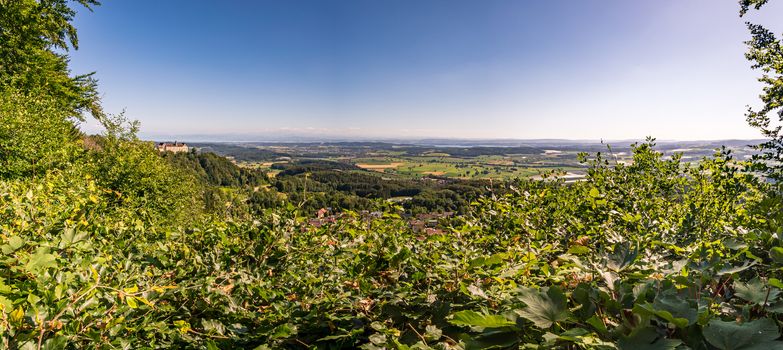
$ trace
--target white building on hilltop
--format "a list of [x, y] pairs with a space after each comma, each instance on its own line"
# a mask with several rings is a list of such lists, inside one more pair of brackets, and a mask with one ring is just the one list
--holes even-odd
[[174, 152], [172, 153], [188, 152], [190, 148], [184, 143], [176, 142], [170, 143], [162, 142], [157, 144], [155, 148], [161, 152]]

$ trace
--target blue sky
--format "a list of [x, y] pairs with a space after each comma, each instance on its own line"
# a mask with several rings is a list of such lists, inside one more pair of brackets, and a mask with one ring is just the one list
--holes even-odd
[[[74, 73], [97, 72], [105, 108], [112, 113], [125, 109], [127, 116], [142, 122], [143, 136], [151, 138], [197, 135], [226, 135], [238, 139], [262, 139], [268, 135], [340, 136], [373, 138], [402, 137], [628, 139], [650, 135], [663, 139], [690, 139], [755, 138], [759, 135], [744, 124], [745, 105], [756, 103], [760, 86], [743, 55], [748, 35], [735, 0], [576, 1], [446, 0], [176, 1], [106, 1], [92, 13], [81, 11], [76, 20], [81, 47], [71, 55]], [[747, 18], [783, 32], [783, 4], [777, 3]], [[96, 130], [92, 122], [84, 126], [85, 130]]]

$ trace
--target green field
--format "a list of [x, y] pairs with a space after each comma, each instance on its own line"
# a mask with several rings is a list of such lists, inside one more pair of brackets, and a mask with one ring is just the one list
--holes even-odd
[[[329, 157], [323, 159], [338, 162], [349, 163], [366, 170], [376, 172], [408, 178], [441, 177], [468, 179], [494, 179], [503, 180], [532, 177], [551, 172], [564, 172], [581, 174], [584, 168], [577, 163], [574, 154], [542, 155], [492, 155], [472, 157], [453, 157], [443, 153], [431, 153], [421, 156], [407, 156], [388, 154], [393, 152], [382, 152], [378, 151], [355, 157]], [[238, 162], [239, 166], [264, 170], [273, 176], [279, 172], [271, 167], [277, 163], [288, 163], [288, 161], [271, 161], [267, 162]]]
[[509, 179], [535, 176], [553, 171], [579, 173], [583, 170], [574, 160], [560, 159], [556, 156], [483, 156], [467, 158], [452, 157], [445, 155], [437, 155], [429, 154], [425, 156], [413, 157], [364, 157], [351, 159], [351, 163], [367, 170], [413, 178], [432, 176], [438, 176], [468, 179]]

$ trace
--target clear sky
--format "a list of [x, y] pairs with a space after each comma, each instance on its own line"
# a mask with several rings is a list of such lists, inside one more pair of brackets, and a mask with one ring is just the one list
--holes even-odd
[[92, 13], [81, 11], [76, 20], [81, 48], [71, 54], [74, 73], [97, 72], [105, 108], [111, 113], [126, 109], [126, 116], [140, 120], [145, 137], [229, 134], [238, 139], [263, 139], [265, 135], [314, 135], [364, 137], [412, 137], [630, 139], [650, 135], [663, 139], [688, 139], [758, 138], [758, 134], [744, 124], [745, 105], [756, 103], [760, 86], [743, 55], [748, 34], [743, 22], [747, 19], [765, 24], [779, 33], [783, 30], [783, 3], [770, 4], [759, 14], [740, 19], [736, 0], [586, 0], [582, 1], [446, 0], [365, 0], [189, 1], [107, 0]]

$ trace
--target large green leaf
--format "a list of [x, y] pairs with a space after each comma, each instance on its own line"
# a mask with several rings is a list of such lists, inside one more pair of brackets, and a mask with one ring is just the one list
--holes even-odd
[[515, 322], [512, 321], [501, 315], [489, 315], [483, 314], [470, 310], [464, 310], [454, 314], [449, 322], [452, 324], [460, 326], [480, 327], [487, 328], [496, 328], [515, 325]]
[[646, 327], [647, 328], [637, 329], [628, 336], [621, 336], [618, 342], [619, 350], [672, 350], [678, 347], [683, 342], [677, 339], [667, 339], [657, 332], [654, 328]]
[[719, 270], [717, 272], [718, 275], [732, 274], [740, 272], [748, 269], [756, 265], [758, 261], [752, 260], [754, 261], [746, 261], [740, 266], [732, 266], [730, 265]]
[[688, 325], [695, 323], [698, 316], [698, 310], [690, 304], [687, 300], [682, 298], [675, 294], [666, 294], [655, 298], [653, 305], [657, 310], [665, 310], [672, 314], [674, 317], [686, 319], [688, 320]]
[[519, 336], [516, 332], [512, 332], [500, 330], [494, 330], [492, 331], [484, 332], [475, 337], [466, 340], [465, 350], [494, 349], [507, 349], [519, 342]]
[[781, 247], [774, 247], [772, 248], [771, 248], [769, 253], [770, 257], [775, 263], [779, 264], [783, 264], [783, 248]]
[[768, 286], [761, 282], [757, 277], [745, 283], [737, 281], [734, 284], [735, 294], [739, 297], [754, 304], [761, 305], [765, 303], [769, 303], [777, 299], [778, 295], [780, 294], [780, 290]]
[[39, 247], [34, 254], [31, 255], [26, 265], [26, 270], [33, 272], [38, 272], [48, 268], [56, 266], [56, 256], [49, 253], [48, 248], [43, 247]]
[[276, 327], [271, 334], [271, 338], [276, 339], [286, 338], [291, 336], [297, 334], [297, 326], [289, 323], [285, 323], [287, 324], [282, 324]]
[[547, 341], [547, 343], [543, 344], [552, 347], [560, 345], [561, 349], [563, 347], [562, 343], [567, 342], [575, 344], [584, 349], [607, 350], [616, 350], [616, 346], [612, 343], [601, 340], [597, 335], [582, 328], [573, 328], [557, 335], [549, 333], [544, 335], [544, 337]]
[[515, 312], [534, 323], [537, 327], [544, 328], [548, 328], [554, 323], [563, 321], [567, 319], [569, 315], [566, 297], [558, 287], [554, 287], [545, 288], [540, 291], [530, 288], [525, 288], [521, 289], [520, 300], [526, 305]]
[[633, 312], [649, 316], [654, 315], [675, 325], [680, 328], [684, 328], [696, 322], [698, 315], [697, 309], [692, 307], [687, 301], [674, 294], [667, 294], [656, 297], [652, 304], [638, 304], [634, 307]]
[[17, 236], [13, 236], [9, 238], [8, 237], [7, 244], [0, 246], [0, 250], [4, 254], [10, 254], [15, 251], [22, 247], [25, 243], [23, 239], [21, 237]]
[[719, 320], [713, 320], [704, 328], [703, 333], [706, 340], [712, 345], [721, 350], [758, 350], [767, 349], [772, 350], [779, 349], [783, 349], [783, 342], [775, 340], [780, 337], [779, 329], [776, 323], [772, 320], [766, 318], [740, 324], [735, 322], [727, 322]]
[[732, 238], [728, 238], [723, 240], [723, 245], [727, 248], [734, 250], [738, 250], [747, 248], [748, 246], [745, 242]]

